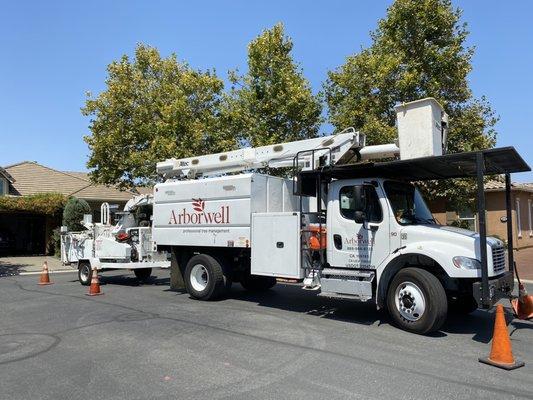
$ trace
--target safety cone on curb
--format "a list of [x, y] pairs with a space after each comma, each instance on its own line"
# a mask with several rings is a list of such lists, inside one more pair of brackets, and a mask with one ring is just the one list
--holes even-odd
[[92, 275], [91, 282], [89, 289], [89, 292], [85, 294], [89, 296], [103, 295], [103, 294], [100, 289], [100, 286], [97, 273], [97, 269], [93, 267], [92, 271]]
[[527, 291], [525, 287], [522, 283], [519, 283], [519, 297], [511, 300], [511, 305], [517, 318], [524, 320], [533, 318], [533, 295], [528, 295]]
[[509, 336], [505, 319], [503, 306], [499, 303], [496, 308], [494, 330], [491, 351], [489, 356], [485, 358], [479, 358], [480, 362], [507, 370], [515, 369], [524, 366], [524, 362], [515, 361], [512, 351], [511, 341]]
[[43, 267], [40, 277], [39, 285], [49, 285], [53, 283], [54, 282], [51, 282], [49, 277], [48, 264], [46, 260], [45, 262], [44, 260]]

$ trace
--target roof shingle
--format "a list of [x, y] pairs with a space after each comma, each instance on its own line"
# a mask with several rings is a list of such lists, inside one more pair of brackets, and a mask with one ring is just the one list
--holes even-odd
[[18, 195], [29, 195], [39, 193], [60, 193], [66, 196], [74, 196], [88, 200], [115, 201], [126, 201], [132, 198], [136, 194], [132, 191], [122, 191], [114, 187], [94, 184], [89, 181], [87, 173], [77, 172], [65, 172], [56, 170], [34, 162], [26, 161], [5, 167], [5, 171], [15, 180], [11, 185], [13, 194]]

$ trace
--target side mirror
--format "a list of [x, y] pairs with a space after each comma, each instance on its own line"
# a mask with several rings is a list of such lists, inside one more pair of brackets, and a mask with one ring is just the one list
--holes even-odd
[[365, 222], [366, 218], [366, 216], [364, 212], [362, 211], [355, 211], [354, 216], [354, 221], [359, 224], [363, 224]]
[[365, 209], [366, 211], [367, 203], [366, 205], [367, 201], [366, 191], [363, 185], [358, 185], [354, 186], [354, 210], [356, 214], [359, 212], [364, 214]]
[[365, 222], [366, 218], [365, 212], [367, 207], [367, 195], [366, 188], [362, 185], [355, 185], [354, 188], [354, 219], [356, 223], [361, 224]]

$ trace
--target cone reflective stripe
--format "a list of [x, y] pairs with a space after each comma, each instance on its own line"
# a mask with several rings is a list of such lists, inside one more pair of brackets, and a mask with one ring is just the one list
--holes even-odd
[[499, 303], [496, 308], [494, 330], [491, 351], [489, 356], [485, 358], [479, 358], [479, 361], [490, 365], [508, 370], [515, 369], [524, 366], [524, 363], [516, 361], [512, 353], [512, 347], [505, 319], [503, 306]]
[[93, 266], [92, 271], [91, 283], [89, 288], [89, 292], [85, 294], [90, 296], [103, 295], [103, 294], [100, 290], [100, 286], [97, 273], [97, 269]]
[[44, 261], [43, 265], [43, 269], [41, 274], [40, 277], [39, 285], [49, 285], [53, 283], [50, 281], [48, 267], [47, 261]]
[[515, 314], [519, 319], [525, 320], [533, 318], [533, 295], [528, 295], [524, 285], [521, 282], [519, 285], [519, 298], [511, 300], [511, 304]]

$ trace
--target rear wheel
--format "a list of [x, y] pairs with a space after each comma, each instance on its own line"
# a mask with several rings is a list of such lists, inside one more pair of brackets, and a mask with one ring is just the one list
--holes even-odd
[[396, 325], [404, 330], [419, 334], [423, 334], [438, 330], [445, 321], [447, 314], [447, 299], [443, 286], [435, 276], [429, 272], [425, 270], [417, 268], [406, 268], [399, 271], [393, 280], [388, 290], [387, 301], [388, 310]]
[[273, 287], [277, 283], [276, 278], [272, 277], [260, 276], [247, 274], [241, 278], [240, 282], [244, 289], [251, 291], [264, 291], [269, 289]]
[[85, 261], [81, 262], [78, 262], [78, 279], [81, 284], [85, 286], [91, 285], [90, 284], [92, 276], [92, 270], [89, 262]]
[[138, 280], [143, 282], [148, 280], [150, 277], [152, 272], [152, 268], [144, 268], [140, 269], [134, 269], [134, 273], [136, 277]]
[[219, 261], [210, 255], [200, 254], [192, 257], [187, 264], [185, 271], [185, 285], [188, 293], [194, 298], [202, 300], [213, 300], [227, 293], [231, 284], [228, 274], [226, 274], [223, 267]]

